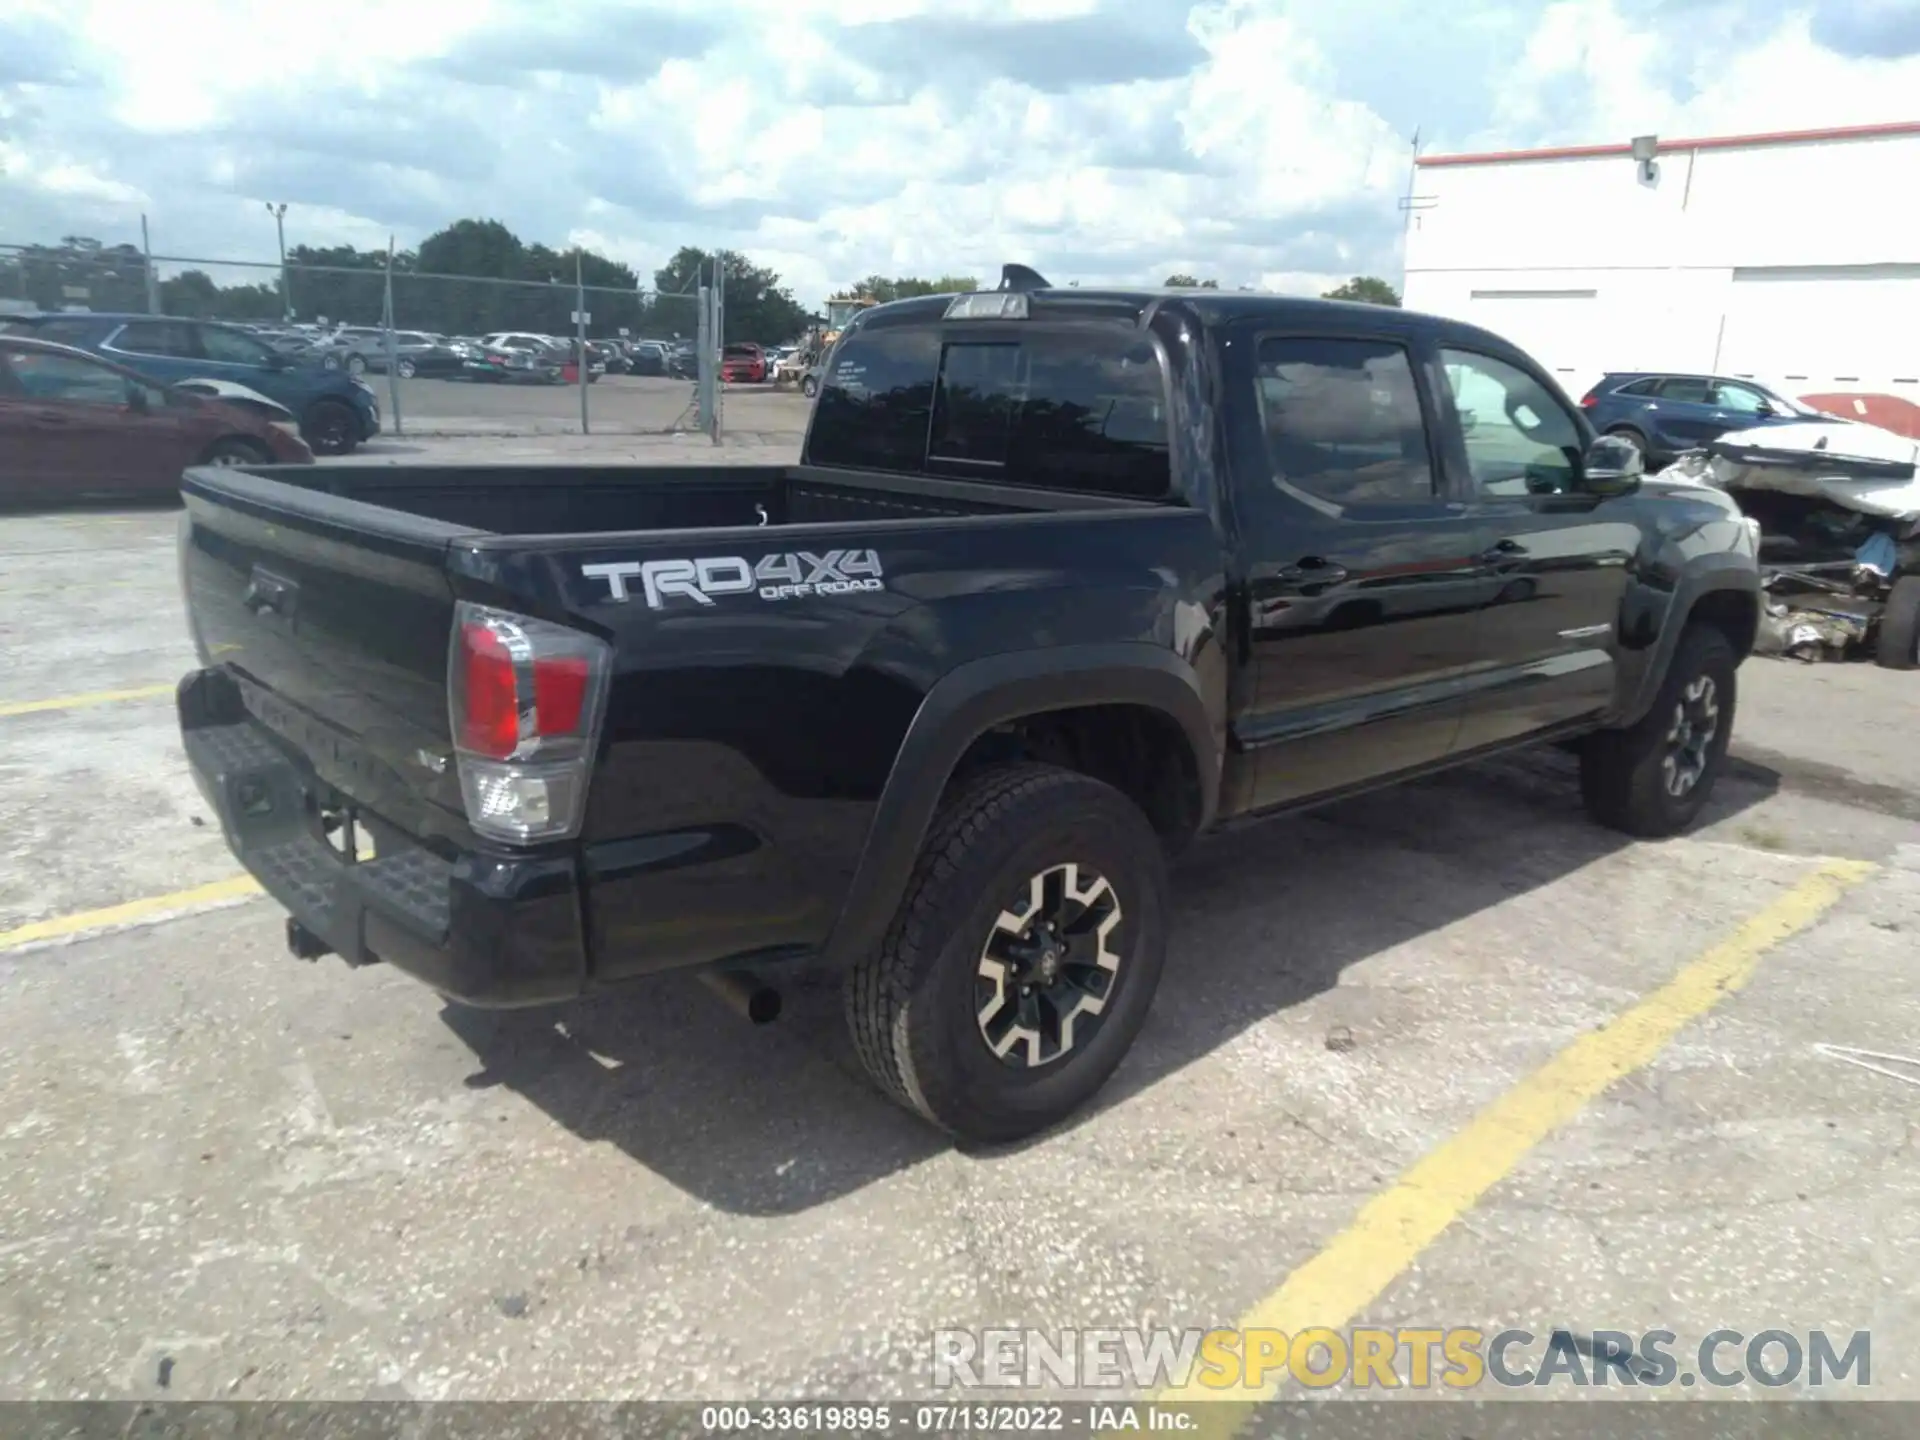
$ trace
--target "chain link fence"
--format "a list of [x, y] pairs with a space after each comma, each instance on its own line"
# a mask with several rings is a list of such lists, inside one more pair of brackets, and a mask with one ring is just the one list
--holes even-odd
[[[401, 434], [486, 435], [695, 433], [720, 440], [722, 392], [718, 361], [719, 293], [706, 283], [685, 294], [583, 284], [577, 273], [539, 279], [424, 273], [399, 258], [358, 254], [346, 265], [162, 255], [128, 244], [109, 246], [70, 237], [54, 245], [0, 242], [0, 316], [56, 310], [137, 313], [248, 324], [263, 342], [305, 364], [345, 370], [382, 391], [388, 431]], [[773, 417], [777, 429], [804, 425], [804, 415]]]

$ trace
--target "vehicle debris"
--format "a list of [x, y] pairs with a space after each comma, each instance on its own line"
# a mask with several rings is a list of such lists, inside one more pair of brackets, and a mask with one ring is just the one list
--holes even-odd
[[1760, 623], [1755, 652], [1810, 661], [1870, 654], [1886, 668], [1914, 669], [1920, 662], [1920, 442], [1866, 424], [1784, 424], [1729, 433], [1681, 456], [1659, 474], [1665, 480], [1709, 485], [1731, 494], [1759, 529], [1763, 585], [1770, 598]]

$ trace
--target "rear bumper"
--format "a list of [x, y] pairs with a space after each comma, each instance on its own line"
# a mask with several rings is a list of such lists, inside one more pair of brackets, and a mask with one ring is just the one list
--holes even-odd
[[217, 817], [233, 855], [299, 923], [352, 965], [388, 962], [451, 998], [484, 1008], [535, 1005], [569, 999], [585, 989], [587, 967], [577, 870], [571, 858], [523, 858], [431, 850], [366, 817], [381, 850], [375, 859], [355, 862], [338, 851], [322, 830], [321, 814], [344, 801], [243, 708], [234, 685], [217, 671], [195, 671], [181, 681], [176, 694], [183, 744], [197, 786]]

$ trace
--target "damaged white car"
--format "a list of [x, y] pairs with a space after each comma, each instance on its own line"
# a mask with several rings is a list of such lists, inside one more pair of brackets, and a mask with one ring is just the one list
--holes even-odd
[[1811, 422], [1768, 426], [1728, 433], [1680, 458], [1660, 473], [1663, 479], [1708, 484], [1730, 493], [1760, 529], [1763, 578], [1770, 600], [1755, 650], [1811, 660], [1868, 652], [1889, 669], [1920, 669], [1920, 442], [1867, 424]]

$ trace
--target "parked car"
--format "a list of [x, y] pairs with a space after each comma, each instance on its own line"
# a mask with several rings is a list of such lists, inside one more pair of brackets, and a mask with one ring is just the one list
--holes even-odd
[[764, 352], [759, 345], [748, 342], [726, 345], [721, 352], [721, 379], [733, 383], [761, 383], [768, 379], [769, 373]]
[[247, 409], [162, 386], [83, 350], [18, 334], [0, 335], [0, 503], [54, 503], [87, 499], [177, 495], [182, 472], [191, 466], [312, 464], [314, 454], [294, 433]]
[[618, 341], [589, 341], [589, 349], [603, 368], [604, 373], [617, 374], [627, 374], [631, 367], [629, 355], [623, 344]]
[[686, 379], [697, 379], [699, 368], [698, 356], [691, 344], [680, 344], [667, 352], [667, 373], [671, 378]]
[[[445, 378], [462, 374], [470, 353], [467, 348], [448, 338], [423, 332], [401, 331], [394, 334], [394, 368], [400, 378]], [[387, 360], [383, 351], [375, 368], [384, 373]]]
[[369, 384], [300, 356], [285, 355], [239, 329], [217, 322], [110, 313], [62, 313], [29, 318], [34, 336], [85, 349], [163, 386], [195, 377], [231, 381], [256, 391], [284, 406], [298, 418], [300, 434], [317, 455], [345, 455], [380, 431], [382, 414]]
[[540, 337], [513, 335], [498, 335], [483, 338], [463, 362], [463, 373], [471, 380], [500, 383], [553, 384], [560, 380], [563, 357], [557, 353]]
[[[903, 300], [871, 309], [834, 349], [797, 465], [589, 466], [337, 469], [321, 484], [238, 469], [191, 471], [180, 557], [199, 664], [177, 691], [184, 753], [236, 856], [288, 911], [292, 953], [394, 964], [459, 1002], [530, 1006], [677, 969], [694, 973], [760, 1020], [776, 1014], [782, 974], [837, 972], [854, 1049], [879, 1090], [942, 1128], [974, 1141], [1010, 1141], [1056, 1124], [1093, 1097], [1139, 1034], [1159, 981], [1171, 917], [1167, 857], [1222, 820], [1285, 811], [1540, 742], [1578, 749], [1583, 800], [1597, 821], [1633, 836], [1672, 836], [1698, 817], [1726, 760], [1738, 668], [1752, 647], [1761, 603], [1753, 529], [1719, 490], [1644, 478], [1637, 449], [1592, 427], [1535, 361], [1482, 329], [1411, 312], [1253, 293], [1019, 288], [1012, 266], [999, 292]], [[1510, 438], [1468, 455], [1447, 370], [1482, 381], [1477, 431]]]
[[647, 341], [634, 341], [629, 348], [630, 373], [639, 376], [664, 376], [667, 372], [667, 348], [659, 342]]
[[1699, 447], [1727, 432], [1771, 424], [1816, 421], [1845, 423], [1775, 389], [1746, 379], [1685, 373], [1617, 372], [1606, 375], [1583, 396], [1580, 403], [1598, 432], [1616, 435], [1637, 446], [1649, 465], [1664, 465], [1686, 450]]

